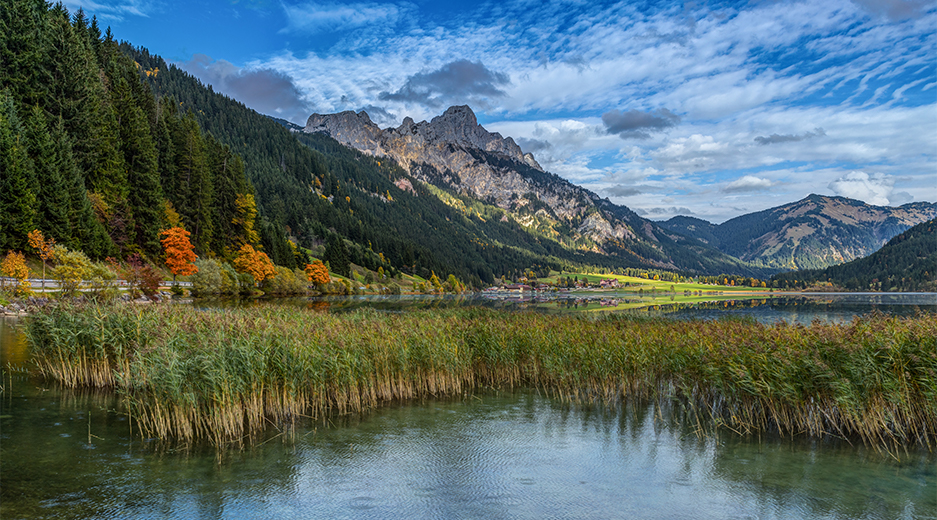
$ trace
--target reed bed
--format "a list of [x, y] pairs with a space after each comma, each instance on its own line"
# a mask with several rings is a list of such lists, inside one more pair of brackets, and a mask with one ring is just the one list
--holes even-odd
[[931, 449], [937, 439], [937, 322], [932, 315], [902, 318], [874, 314], [845, 324], [765, 325], [743, 320], [687, 321], [614, 316], [597, 319], [468, 309], [387, 314], [367, 310], [341, 316], [285, 307], [201, 311], [187, 306], [90, 306], [49, 308], [29, 319], [28, 338], [40, 373], [70, 387], [111, 387], [126, 396], [134, 424], [144, 436], [185, 440], [206, 438], [217, 444], [239, 442], [271, 424], [281, 427], [299, 418], [361, 411], [387, 401], [459, 394], [478, 386], [533, 386], [570, 401], [617, 402], [624, 399], [673, 399], [692, 417], [741, 432], [776, 430], [784, 434], [837, 435], [880, 446], [921, 444]]

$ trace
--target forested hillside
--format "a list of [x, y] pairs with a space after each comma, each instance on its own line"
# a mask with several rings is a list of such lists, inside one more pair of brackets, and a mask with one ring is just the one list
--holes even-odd
[[[122, 50], [144, 69], [161, 71], [146, 78], [155, 93], [176, 99], [181, 109], [191, 112], [202, 128], [243, 158], [247, 175], [255, 189], [261, 229], [269, 230], [264, 242], [275, 263], [288, 265], [292, 255], [276, 232], [282, 228], [299, 247], [322, 251], [322, 245], [340, 242], [347, 255], [332, 256], [341, 247], [324, 248], [324, 257], [339, 274], [348, 261], [373, 269], [400, 270], [427, 277], [432, 273], [453, 273], [476, 287], [503, 275], [510, 278], [528, 269], [577, 268], [588, 265], [612, 269], [629, 266], [655, 267], [640, 258], [602, 255], [593, 252], [569, 250], [557, 242], [530, 232], [512, 220], [502, 219], [505, 212], [456, 193], [441, 192], [415, 179], [391, 160], [375, 158], [347, 148], [328, 136], [290, 132], [288, 126], [246, 108], [243, 104], [216, 93], [185, 72], [144, 50], [122, 43]], [[732, 259], [713, 264], [749, 273], [745, 265]]]
[[696, 218], [680, 216], [659, 224], [671, 230], [696, 239], [700, 242], [752, 264], [785, 269], [820, 269], [870, 255], [891, 238], [914, 225], [937, 217], [937, 204], [926, 202], [915, 202], [896, 207], [873, 206], [857, 200], [840, 197], [810, 195], [802, 200], [762, 211], [739, 216], [717, 225]]
[[931, 220], [915, 226], [894, 237], [881, 249], [869, 256], [822, 270], [812, 270], [784, 273], [774, 277], [781, 287], [797, 285], [803, 286], [818, 282], [829, 282], [836, 286], [851, 290], [902, 291], [937, 291], [937, 220]]
[[108, 29], [103, 35], [95, 19], [87, 20], [80, 10], [72, 17], [61, 4], [49, 8], [42, 0], [10, 0], [0, 5], [0, 250], [27, 250], [27, 233], [37, 228], [59, 243], [98, 259], [110, 256], [122, 258], [135, 252], [155, 262], [161, 253], [159, 231], [180, 224], [190, 231], [197, 254], [229, 258], [243, 244], [256, 243], [254, 190], [244, 174], [243, 162], [231, 149], [201, 130], [194, 116], [170, 97], [156, 97], [143, 78], [163, 72], [137, 64], [122, 52]]

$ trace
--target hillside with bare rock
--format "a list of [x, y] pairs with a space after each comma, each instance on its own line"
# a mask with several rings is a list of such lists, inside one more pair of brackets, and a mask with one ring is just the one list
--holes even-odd
[[820, 269], [865, 257], [880, 249], [890, 239], [915, 225], [937, 217], [937, 204], [926, 202], [909, 203], [898, 207], [873, 206], [853, 199], [813, 194], [797, 202], [737, 217], [718, 225], [690, 217], [675, 217], [661, 224], [672, 231], [696, 238], [700, 242], [747, 262], [783, 270]]
[[345, 145], [375, 157], [389, 157], [415, 179], [462, 196], [467, 196], [503, 210], [505, 219], [513, 220], [535, 235], [555, 241], [570, 249], [622, 257], [643, 264], [663, 268], [705, 272], [716, 270], [730, 272], [749, 270], [748, 266], [713, 249], [666, 231], [653, 222], [642, 218], [626, 207], [616, 205], [543, 169], [531, 154], [525, 154], [512, 138], [489, 132], [479, 125], [470, 106], [455, 106], [429, 121], [415, 122], [408, 116], [398, 128], [380, 129], [364, 111], [309, 116], [304, 132], [312, 134], [325, 134]]

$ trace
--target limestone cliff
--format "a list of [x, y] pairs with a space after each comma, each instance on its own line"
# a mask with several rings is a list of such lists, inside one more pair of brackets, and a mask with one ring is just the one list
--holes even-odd
[[[304, 131], [325, 133], [343, 144], [378, 157], [390, 157], [416, 179], [446, 187], [501, 207], [522, 225], [553, 229], [548, 234], [560, 241], [584, 249], [604, 251], [607, 241], [614, 241], [619, 247], [632, 241], [640, 241], [666, 258], [653, 233], [643, 233], [648, 222], [626, 208], [614, 205], [591, 192], [543, 170], [531, 153], [524, 154], [512, 138], [489, 132], [478, 123], [475, 115], [469, 106], [455, 106], [429, 121], [415, 122], [407, 116], [397, 128], [380, 129], [364, 111], [310, 116]], [[660, 263], [661, 267], [675, 267], [667, 260]]]

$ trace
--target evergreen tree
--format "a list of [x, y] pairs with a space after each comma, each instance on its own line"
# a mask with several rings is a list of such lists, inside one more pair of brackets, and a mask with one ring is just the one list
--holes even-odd
[[47, 8], [44, 0], [4, 0], [0, 5], [0, 89], [8, 88], [14, 98], [24, 105], [31, 106], [42, 101], [44, 96], [43, 87], [49, 83], [50, 75], [45, 65], [48, 57], [46, 28]]
[[37, 219], [34, 170], [33, 164], [28, 155], [23, 131], [15, 107], [14, 102], [8, 91], [4, 90], [0, 94], [0, 250], [25, 250], [27, 246], [27, 234], [35, 228]]
[[83, 26], [77, 30], [70, 22], [67, 10], [60, 4], [56, 4], [49, 13], [48, 22], [49, 59], [48, 67], [51, 77], [43, 97], [44, 107], [52, 116], [61, 116], [67, 132], [73, 139], [75, 157], [81, 170], [85, 174], [87, 187], [101, 196], [108, 218], [121, 215], [116, 211], [126, 199], [129, 189], [126, 180], [126, 175], [118, 149], [116, 126], [101, 78], [100, 70], [90, 44], [88, 35]]
[[202, 253], [210, 251], [213, 227], [211, 217], [213, 193], [210, 173], [205, 145], [197, 122], [191, 112], [172, 126], [175, 134], [171, 135], [175, 157], [174, 163], [175, 167], [174, 191], [170, 192], [172, 202], [182, 215], [186, 229], [191, 230], [196, 251]]
[[329, 265], [332, 271], [346, 277], [350, 275], [349, 254], [343, 238], [335, 234], [329, 234], [324, 255], [324, 259]]
[[[256, 210], [253, 200], [252, 190], [244, 174], [244, 164], [240, 157], [233, 153], [229, 147], [218, 142], [211, 134], [206, 134], [205, 140], [212, 179], [213, 196], [212, 205], [212, 218], [215, 225], [212, 248], [219, 255], [233, 258], [233, 253], [239, 250], [242, 245], [247, 244], [257, 245], [258, 239], [256, 232], [250, 233], [253, 229]], [[249, 202], [244, 196], [250, 196]]]
[[65, 169], [50, 131], [44, 113], [38, 106], [33, 106], [27, 123], [26, 134], [29, 151], [35, 169], [37, 186], [38, 209], [36, 228], [44, 231], [46, 235], [61, 243], [72, 243], [72, 226], [69, 213], [69, 196], [68, 185], [64, 177]]
[[127, 171], [128, 183], [130, 189], [128, 202], [132, 212], [133, 233], [135, 246], [153, 258], [160, 253], [159, 233], [161, 218], [160, 210], [163, 197], [159, 179], [157, 150], [150, 132], [150, 125], [142, 110], [136, 104], [129, 82], [124, 78], [117, 78], [113, 93], [114, 105], [117, 116], [120, 133], [120, 145]]

